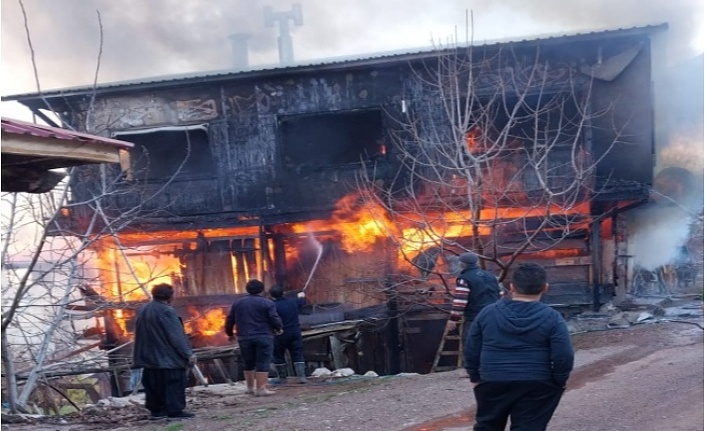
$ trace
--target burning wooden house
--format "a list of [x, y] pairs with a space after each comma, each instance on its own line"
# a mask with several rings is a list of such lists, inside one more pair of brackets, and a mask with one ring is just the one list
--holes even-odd
[[[44, 118], [46, 107], [77, 129], [134, 143], [119, 165], [75, 169], [71, 180], [75, 205], [67, 209], [62, 229], [97, 237], [90, 262], [99, 270], [91, 289], [112, 304], [107, 313], [108, 345], [116, 346], [130, 337], [130, 317], [153, 283], [167, 282], [177, 287], [179, 308], [198, 347], [224, 345], [222, 328], [227, 308], [251, 277], [282, 285], [292, 292], [305, 289], [312, 313], [303, 317], [304, 325], [341, 321], [360, 322], [338, 340], [355, 348], [349, 358], [358, 372], [428, 371], [438, 345], [454, 273], [454, 255], [472, 249], [485, 256], [485, 265], [504, 276], [511, 262], [528, 259], [546, 265], [553, 283], [549, 303], [572, 306], [601, 304], [629, 283], [617, 260], [617, 216], [647, 201], [653, 176], [654, 140], [651, 43], [664, 25], [570, 36], [302, 65], [98, 85], [10, 97]], [[316, 362], [321, 351], [311, 349], [309, 361]]]

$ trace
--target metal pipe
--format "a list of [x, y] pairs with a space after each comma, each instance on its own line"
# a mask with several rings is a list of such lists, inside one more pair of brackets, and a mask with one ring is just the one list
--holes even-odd
[[318, 251], [316, 259], [311, 271], [302, 291], [302, 292], [306, 291], [306, 290], [315, 270], [318, 264], [323, 252], [323, 247], [321, 243], [319, 242], [311, 235], [310, 237], [318, 249]]

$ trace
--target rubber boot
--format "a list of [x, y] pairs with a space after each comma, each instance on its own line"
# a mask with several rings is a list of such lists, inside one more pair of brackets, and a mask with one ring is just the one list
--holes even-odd
[[276, 392], [267, 389], [267, 384], [269, 372], [255, 372], [255, 378], [256, 384], [255, 393], [254, 391], [255, 396], [263, 396], [274, 395]]
[[255, 385], [256, 375], [254, 370], [250, 370], [252, 371], [243, 371], [246, 383], [246, 393], [249, 394], [254, 394], [255, 392]]
[[306, 384], [307, 382], [305, 370], [305, 363], [303, 362], [296, 362], [295, 364], [294, 362], [295, 371], [298, 378], [298, 382], [301, 384]]
[[277, 374], [277, 378], [275, 382], [278, 384], [285, 384], [288, 373], [286, 364], [275, 364], [275, 369]]

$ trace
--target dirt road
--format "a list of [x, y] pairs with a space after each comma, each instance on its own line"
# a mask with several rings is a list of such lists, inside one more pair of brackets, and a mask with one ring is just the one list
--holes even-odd
[[[133, 430], [152, 431], [165, 430], [238, 431], [350, 430], [361, 431], [432, 431], [471, 430], [474, 405], [471, 389], [462, 370], [443, 373], [373, 378], [351, 378], [300, 385], [292, 383], [280, 388], [276, 396], [257, 398], [245, 394], [242, 384], [191, 388], [188, 395], [188, 408], [197, 414], [197, 419], [179, 422], [149, 422], [139, 400], [119, 399], [128, 407], [100, 407], [63, 419], [63, 423], [8, 424], [5, 416], [2, 421], [2, 430], [44, 431]], [[629, 430], [692, 431], [703, 430], [704, 382], [704, 361], [703, 330], [695, 324], [665, 322], [635, 325], [628, 328], [578, 334], [572, 336], [577, 354], [576, 368], [570, 380], [568, 389], [550, 425], [550, 430], [602, 431]], [[703, 325], [703, 319], [693, 322]]]
[[[683, 324], [671, 323], [663, 326], [637, 327], [630, 329], [579, 335], [574, 337], [577, 350], [577, 367], [570, 380], [567, 391], [549, 426], [548, 431], [634, 431], [695, 431], [704, 430], [704, 356], [703, 331], [695, 327], [672, 327]], [[464, 431], [473, 429], [471, 418], [475, 411], [471, 408], [464, 415], [426, 423], [421, 426], [409, 428], [408, 431]]]

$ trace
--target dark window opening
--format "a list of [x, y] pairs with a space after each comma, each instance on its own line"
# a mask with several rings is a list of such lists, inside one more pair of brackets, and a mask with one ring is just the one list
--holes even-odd
[[385, 154], [386, 150], [382, 136], [382, 116], [379, 110], [364, 110], [336, 113], [280, 117], [280, 150], [285, 168], [298, 168], [304, 166], [315, 168], [352, 164], [374, 159]]
[[558, 147], [567, 146], [571, 147], [582, 131], [587, 119], [576, 104], [576, 95], [567, 93], [539, 95], [527, 95], [521, 100], [510, 97], [491, 102], [483, 101], [483, 104], [474, 104], [470, 122], [473, 126], [466, 132], [469, 149], [473, 152], [483, 152], [494, 146], [493, 144], [501, 143], [503, 149], [512, 150], [534, 145]]
[[209, 145], [207, 131], [203, 128], [187, 130], [159, 130], [142, 133], [115, 134], [121, 139], [136, 144], [130, 155], [131, 177], [135, 179], [148, 180], [161, 180], [173, 177], [207, 177], [212, 176], [215, 168]]

